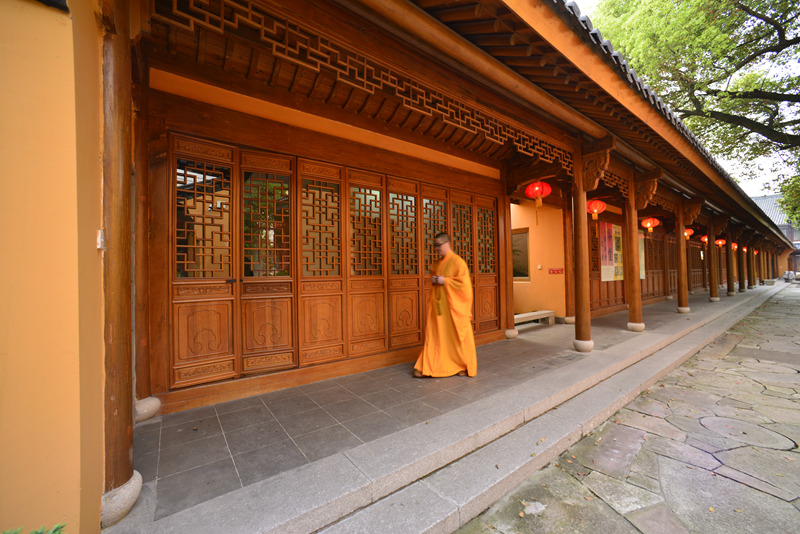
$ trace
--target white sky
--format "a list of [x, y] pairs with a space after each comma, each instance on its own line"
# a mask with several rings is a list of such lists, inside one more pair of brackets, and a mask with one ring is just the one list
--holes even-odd
[[[764, 185], [770, 181], [772, 176], [766, 173], [763, 179], [743, 180], [738, 184], [744, 192], [752, 197], [762, 196], [776, 193], [778, 191], [771, 191], [764, 189]], [[591, 18], [597, 5], [599, 4], [601, 0], [576, 0], [579, 8], [582, 15], [587, 15]], [[715, 156], [718, 162], [728, 171], [731, 176], [737, 178], [742, 175], [737, 171], [737, 165]], [[763, 166], [768, 169], [768, 163]], [[601, 33], [603, 28], [600, 28]]]

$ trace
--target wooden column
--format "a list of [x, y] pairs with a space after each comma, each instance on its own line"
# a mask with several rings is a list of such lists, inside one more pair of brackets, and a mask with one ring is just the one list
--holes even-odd
[[690, 309], [688, 299], [688, 272], [686, 242], [684, 237], [685, 225], [685, 210], [683, 206], [679, 206], [676, 215], [676, 239], [677, 257], [678, 297], [678, 304], [677, 309], [678, 313], [689, 313]]
[[565, 277], [565, 323], [570, 324], [575, 324], [575, 279], [573, 225], [573, 205], [572, 184], [567, 182], [561, 189], [563, 200], [562, 220], [563, 230], [564, 253]]
[[748, 289], [754, 289], [757, 283], [756, 280], [754, 258], [754, 242], [752, 239], [747, 246], [747, 271]]
[[590, 292], [589, 279], [590, 274], [588, 225], [586, 214], [586, 193], [583, 175], [583, 165], [580, 144], [576, 142], [574, 170], [573, 193], [573, 224], [575, 271], [575, 339], [573, 343], [574, 348], [580, 352], [590, 352], [593, 348], [594, 344], [591, 338]]
[[718, 256], [716, 248], [717, 246], [713, 243], [716, 239], [716, 232], [713, 223], [708, 227], [707, 258], [708, 256], [707, 268], [709, 276], [709, 301], [714, 302], [719, 301], [718, 288]]
[[638, 332], [643, 331], [645, 326], [642, 320], [642, 304], [640, 275], [638, 253], [638, 222], [634, 184], [630, 183], [629, 193], [625, 200], [625, 236], [626, 240], [623, 250], [624, 256], [623, 260], [627, 266], [625, 283], [628, 300], [628, 309], [629, 315], [627, 329]]
[[505, 243], [505, 275], [503, 278], [505, 282], [504, 286], [505, 290], [506, 303], [504, 312], [505, 320], [506, 337], [512, 339], [519, 335], [515, 327], [514, 316], [513, 275], [513, 266], [511, 234], [510, 198], [506, 195], [503, 200], [502, 209], [503, 214], [501, 228], [502, 242]]
[[663, 265], [664, 281], [662, 294], [667, 296], [668, 299], [672, 299], [671, 288], [670, 290], [671, 282], [670, 262], [671, 256], [669, 246], [669, 235], [666, 231], [663, 235], [662, 239], [664, 254], [664, 267]]
[[133, 469], [132, 458], [133, 400], [132, 324], [131, 206], [132, 112], [131, 49], [129, 26], [129, 8], [127, 0], [109, 0], [102, 3], [103, 11], [101, 21], [104, 26], [103, 49], [103, 178], [102, 185], [103, 227], [105, 238], [103, 258], [105, 384], [104, 400], [105, 474], [102, 519], [104, 527], [114, 523], [126, 514], [138, 497], [141, 486], [141, 478]]
[[746, 254], [744, 250], [746, 246], [745, 241], [745, 235], [741, 235], [738, 245], [737, 256], [737, 266], [739, 282], [739, 292], [746, 292], [747, 288], [746, 282], [747, 278], [745, 259]]
[[727, 277], [727, 296], [735, 296], [735, 284], [734, 261], [732, 245], [732, 240], [728, 238], [725, 245], [726, 255]]

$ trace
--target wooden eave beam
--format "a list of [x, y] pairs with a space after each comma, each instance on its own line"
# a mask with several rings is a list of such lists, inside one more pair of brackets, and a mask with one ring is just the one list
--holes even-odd
[[[545, 162], [541, 160], [534, 160], [517, 154], [506, 166], [506, 178], [507, 194], [511, 194], [522, 186], [536, 181], [540, 181], [560, 176], [566, 174], [560, 163], [556, 161], [552, 162]], [[533, 162], [531, 163], [526, 163], [524, 157]]]

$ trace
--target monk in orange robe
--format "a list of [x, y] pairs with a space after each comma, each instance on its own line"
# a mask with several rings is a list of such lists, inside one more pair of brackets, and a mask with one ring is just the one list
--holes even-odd
[[440, 233], [434, 239], [434, 244], [441, 257], [431, 268], [433, 288], [428, 310], [425, 341], [423, 349], [414, 367], [414, 377], [446, 377], [456, 375], [475, 377], [477, 370], [477, 361], [475, 345], [471, 322], [472, 316], [473, 290], [468, 267], [465, 261], [453, 252], [448, 234]]

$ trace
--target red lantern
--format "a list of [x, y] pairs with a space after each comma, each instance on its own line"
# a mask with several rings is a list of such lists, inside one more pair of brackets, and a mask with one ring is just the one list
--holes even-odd
[[745, 245], [743, 248], [743, 252], [747, 253], [747, 248]]
[[700, 238], [703, 243], [708, 243], [708, 237], [709, 236], [705, 235]]
[[660, 221], [656, 218], [647, 218], [641, 221], [641, 226], [647, 229], [650, 234], [653, 232], [653, 228], [660, 225]]
[[717, 239], [715, 242], [716, 245], [720, 247], [724, 246], [726, 244], [726, 240], [724, 239]]
[[552, 189], [550, 185], [544, 182], [539, 181], [529, 184], [523, 193], [529, 198], [534, 199], [537, 207], [541, 206], [543, 198], [548, 196], [551, 193]]
[[738, 244], [735, 242], [734, 241], [731, 245], [732, 249], [735, 251], [739, 250], [738, 249]]
[[600, 200], [594, 199], [587, 202], [587, 212], [592, 214], [592, 220], [598, 220], [598, 214], [603, 212], [606, 208], [606, 203]]
[[694, 230], [690, 228], [686, 228], [684, 231], [684, 233], [686, 240], [689, 240], [692, 235], [694, 234]]
[[759, 252], [756, 248], [754, 251], [754, 255], [758, 255]]

